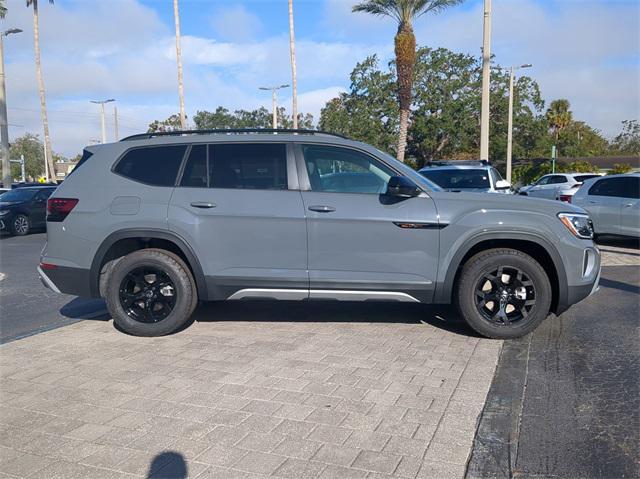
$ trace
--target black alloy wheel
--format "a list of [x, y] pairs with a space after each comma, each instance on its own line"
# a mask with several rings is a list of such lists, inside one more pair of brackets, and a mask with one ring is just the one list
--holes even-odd
[[475, 290], [475, 302], [478, 312], [489, 322], [501, 325], [506, 325], [516, 323], [528, 317], [536, 302], [536, 291], [533, 281], [521, 270], [515, 267], [499, 266], [483, 275], [477, 283]]
[[130, 271], [121, 281], [119, 289], [119, 298], [121, 306], [129, 317], [136, 321], [144, 323], [156, 323], [165, 319], [172, 312], [177, 300], [177, 294], [175, 285], [167, 273], [158, 268], [149, 266], [141, 266]]

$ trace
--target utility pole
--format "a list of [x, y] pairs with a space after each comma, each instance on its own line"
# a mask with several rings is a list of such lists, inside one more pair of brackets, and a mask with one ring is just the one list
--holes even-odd
[[272, 95], [272, 128], [277, 130], [277, 96], [276, 92], [280, 89], [289, 87], [288, 83], [277, 86], [265, 87], [259, 87], [260, 91], [261, 90], [271, 91]]
[[180, 34], [180, 26], [179, 13], [178, 0], [174, 0], [174, 17], [175, 23], [176, 45], [176, 55], [178, 75], [179, 108], [180, 108], [179, 112], [181, 129], [186, 131], [186, 119], [184, 99], [183, 73], [181, 55]]
[[9, 153], [8, 122], [5, 81], [4, 64], [4, 51], [3, 47], [4, 37], [13, 34], [23, 32], [19, 29], [13, 28], [0, 33], [0, 153], [2, 157], [2, 177], [3, 187], [10, 189], [12, 181]]
[[117, 107], [118, 106], [114, 105], [114, 137], [115, 141], [119, 141], [119, 131], [118, 116], [118, 112]]
[[107, 142], [106, 135], [105, 111], [105, 104], [110, 102], [114, 102], [116, 99], [107, 99], [105, 100], [90, 100], [91, 103], [98, 104], [101, 106], [101, 126], [102, 142], [103, 144]]
[[482, 100], [481, 105], [480, 160], [489, 160], [489, 126], [490, 86], [491, 34], [491, 0], [484, 0], [483, 40], [482, 59], [483, 63], [482, 76]]
[[292, 81], [292, 112], [293, 128], [298, 129], [297, 95], [297, 74], [295, 48], [294, 20], [293, 13], [293, 0], [289, 0], [289, 18], [290, 40], [290, 53], [291, 59]]
[[532, 64], [525, 64], [515, 67], [510, 67], [509, 95], [508, 114], [508, 127], [507, 150], [506, 179], [510, 184], [512, 180], [512, 143], [513, 121], [513, 108], [514, 86], [515, 69], [528, 68], [532, 67]]

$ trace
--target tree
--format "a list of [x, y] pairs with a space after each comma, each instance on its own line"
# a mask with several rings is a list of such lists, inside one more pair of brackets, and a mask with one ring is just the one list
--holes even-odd
[[397, 157], [400, 161], [404, 161], [412, 99], [412, 94], [416, 56], [416, 41], [412, 25], [414, 19], [429, 12], [437, 13], [451, 6], [461, 3], [462, 0], [367, 0], [355, 5], [352, 10], [356, 12], [364, 12], [374, 15], [391, 17], [398, 22], [398, 29], [394, 39], [397, 80], [397, 94], [400, 114], [397, 147]]
[[561, 132], [570, 125], [573, 119], [569, 101], [565, 99], [559, 99], [551, 102], [549, 109], [547, 111], [546, 116], [551, 130], [557, 141]]
[[[148, 133], [161, 132], [166, 132], [179, 130], [183, 129], [182, 126], [182, 120], [180, 114], [173, 114], [166, 119], [162, 121], [156, 120], [149, 124]], [[186, 122], [186, 115], [185, 120]]]
[[5, 5], [5, 0], [0, 0], [0, 19], [2, 19], [6, 16], [7, 10], [7, 9]]
[[616, 163], [611, 170], [607, 173], [611, 175], [616, 174], [621, 174], [628, 173], [633, 169], [631, 165], [624, 163]]
[[622, 121], [623, 127], [621, 133], [615, 137], [610, 148], [614, 154], [625, 155], [631, 155], [636, 156], [640, 155], [640, 123], [636, 120], [626, 120]]
[[378, 59], [374, 54], [356, 65], [350, 76], [351, 83], [349, 92], [341, 94], [338, 98], [329, 101], [321, 111], [319, 127], [322, 130], [340, 133], [355, 139], [372, 144], [378, 148], [391, 154], [396, 153], [398, 125], [398, 103], [394, 100], [395, 80], [395, 75], [393, 71], [381, 71], [378, 67]]
[[180, 129], [186, 130], [186, 119], [184, 97], [184, 93], [183, 74], [181, 54], [180, 37], [180, 28], [179, 11], [178, 0], [174, 0], [173, 4], [174, 10], [175, 31], [176, 43], [176, 56], [178, 75], [179, 110]]
[[[51, 179], [55, 179], [55, 175], [54, 162], [51, 144], [46, 104], [45, 87], [42, 73], [40, 47], [39, 34], [39, 21], [38, 0], [26, 0], [26, 7], [33, 7], [34, 40], [35, 62], [41, 107], [41, 115], [43, 124], [44, 136], [44, 143], [49, 171], [49, 175]], [[54, 3], [54, 0], [49, 0], [50, 5]]]
[[[10, 150], [10, 157], [13, 159], [19, 159], [24, 155], [25, 163], [25, 172], [26, 176], [31, 178], [36, 179], [44, 175], [44, 160], [43, 145], [38, 136], [30, 133], [27, 133], [21, 137], [17, 138], [11, 143]], [[12, 178], [19, 178], [21, 174], [20, 164], [13, 163], [11, 167]]]
[[[213, 112], [205, 111], [198, 111], [193, 118], [196, 129], [231, 129], [254, 128], [272, 128], [272, 112], [263, 107], [255, 110], [236, 110], [232, 112], [222, 106], [218, 106]], [[293, 123], [292, 119], [286, 112], [285, 107], [279, 107], [277, 112], [278, 116], [278, 128], [291, 128]], [[300, 127], [309, 129], [313, 128], [313, 115], [300, 113], [298, 116], [298, 123]]]
[[[448, 159], [477, 159], [478, 141], [477, 131], [480, 120], [481, 60], [471, 55], [456, 53], [446, 49], [418, 48], [415, 72], [415, 92], [412, 104], [413, 119], [409, 129], [407, 148], [408, 162], [421, 167], [427, 160]], [[377, 58], [372, 56], [357, 64], [351, 75], [350, 90], [327, 103], [322, 110], [319, 125], [320, 129], [341, 133], [358, 140], [370, 143], [387, 152], [394, 153], [398, 128], [398, 104], [393, 98], [396, 81], [392, 62], [386, 70], [379, 69]], [[542, 137], [549, 134], [542, 114], [544, 106], [537, 83], [528, 77], [520, 77], [514, 88], [514, 156], [522, 158], [534, 156], [534, 152]], [[509, 75], [495, 70], [492, 74], [492, 123], [491, 128], [492, 160], [505, 159]]]

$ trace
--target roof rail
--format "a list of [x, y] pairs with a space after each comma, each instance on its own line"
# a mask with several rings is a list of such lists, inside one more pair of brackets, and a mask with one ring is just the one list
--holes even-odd
[[486, 160], [435, 160], [431, 161], [425, 162], [425, 166], [431, 167], [432, 166], [440, 166], [461, 165], [478, 165], [489, 166], [491, 165], [490, 161]]
[[126, 141], [144, 139], [149, 139], [155, 137], [172, 136], [200, 135], [205, 134], [238, 134], [257, 133], [276, 134], [280, 133], [285, 134], [303, 134], [316, 135], [316, 134], [333, 136], [345, 139], [351, 139], [343, 135], [320, 130], [302, 129], [282, 129], [260, 128], [243, 128], [239, 129], [213, 129], [191, 130], [183, 130], [167, 131], [144, 133], [132, 135], [119, 140]]

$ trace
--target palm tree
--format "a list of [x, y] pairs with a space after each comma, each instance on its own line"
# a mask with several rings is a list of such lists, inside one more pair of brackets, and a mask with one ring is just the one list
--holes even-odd
[[559, 99], [551, 102], [549, 108], [546, 113], [546, 117], [557, 141], [559, 137], [560, 132], [569, 126], [573, 122], [572, 113], [570, 110], [570, 104], [568, 100], [564, 99]]
[[174, 0], [174, 11], [176, 43], [176, 53], [178, 73], [178, 81], [179, 103], [180, 113], [179, 111], [180, 123], [181, 130], [186, 130], [186, 118], [184, 100], [184, 93], [183, 76], [181, 55], [180, 36], [180, 24], [179, 15], [178, 0]]
[[7, 10], [6, 6], [5, 5], [5, 0], [0, 0], [0, 19], [2, 19], [5, 17]]
[[297, 97], [297, 76], [296, 67], [295, 44], [294, 26], [293, 9], [293, 0], [289, 0], [289, 22], [290, 44], [291, 67], [292, 71], [292, 110], [293, 128], [298, 129]]
[[[33, 7], [35, 63], [36, 67], [36, 73], [38, 84], [41, 107], [41, 115], [43, 123], [45, 151], [49, 174], [49, 179], [55, 179], [55, 170], [50, 137], [46, 104], [45, 88], [42, 74], [40, 48], [39, 33], [38, 0], [26, 0], [26, 7]], [[55, 0], [49, 0], [49, 4], [53, 4]]]
[[397, 149], [397, 159], [404, 162], [408, 125], [412, 100], [412, 90], [416, 57], [416, 41], [412, 25], [413, 20], [429, 12], [437, 13], [451, 6], [461, 3], [464, 0], [367, 0], [357, 4], [352, 8], [352, 12], [365, 12], [375, 15], [391, 17], [398, 22], [398, 29], [394, 39], [395, 47], [396, 66], [398, 81], [398, 98], [400, 110], [400, 120]]

